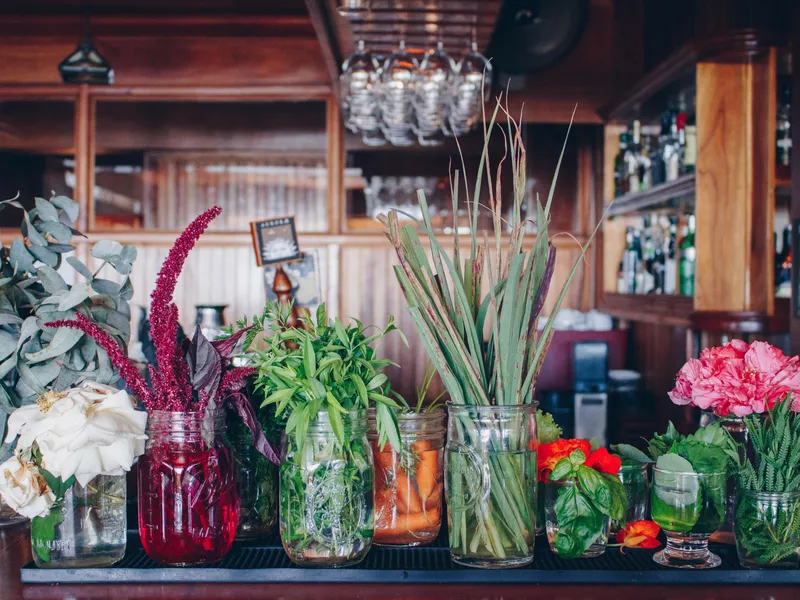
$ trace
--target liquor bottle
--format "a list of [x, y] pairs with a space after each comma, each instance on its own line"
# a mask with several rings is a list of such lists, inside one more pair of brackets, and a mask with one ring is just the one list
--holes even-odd
[[668, 120], [666, 130], [664, 128], [664, 122], [662, 119], [662, 127], [661, 132], [657, 139], [657, 146], [654, 139], [653, 141], [654, 145], [650, 155], [650, 179], [653, 186], [660, 185], [666, 181], [665, 165], [663, 153], [664, 145], [666, 138], [665, 130], [668, 131]]
[[617, 277], [617, 293], [621, 294], [625, 294], [627, 293], [625, 277], [624, 264], [624, 260], [619, 262], [619, 267]]
[[773, 264], [774, 268], [773, 276], [774, 274], [774, 285], [776, 292], [778, 287], [778, 280], [781, 266], [782, 262], [782, 255], [778, 245], [778, 233], [774, 231], [773, 236], [774, 258]]
[[645, 270], [643, 258], [641, 232], [638, 230], [634, 230], [634, 250], [636, 258], [634, 280], [634, 294], [645, 294]]
[[670, 125], [669, 132], [664, 151], [666, 181], [672, 181], [678, 178], [680, 174], [681, 162], [681, 147], [679, 137], [677, 116], [679, 115], [676, 111], [672, 111], [669, 116]]
[[793, 257], [792, 257], [791, 234], [791, 226], [786, 226], [783, 232], [783, 247], [780, 256], [780, 264], [777, 273], [777, 280], [776, 297], [783, 298], [787, 298], [791, 297], [791, 277]]
[[628, 183], [626, 157], [628, 152], [629, 134], [626, 131], [619, 136], [619, 152], [615, 158], [614, 171], [615, 197], [619, 197], [629, 192]]
[[628, 227], [626, 230], [626, 246], [623, 255], [622, 267], [625, 293], [630, 294], [636, 293], [636, 285], [637, 263], [639, 262], [638, 251], [636, 247], [636, 238], [633, 227]]
[[697, 134], [694, 110], [687, 115], [685, 127], [685, 141], [683, 155], [683, 173], [692, 173], [695, 171], [697, 158]]
[[632, 139], [630, 149], [627, 160], [628, 166], [628, 186], [630, 192], [636, 192], [642, 189], [641, 183], [639, 157], [641, 150], [641, 142], [640, 138], [641, 132], [641, 126], [640, 121], [636, 120], [633, 122], [632, 135]]
[[652, 152], [652, 147], [651, 136], [645, 135], [643, 139], [643, 147], [638, 157], [640, 185], [642, 190], [649, 190], [653, 185], [651, 168], [652, 162], [650, 156]]
[[694, 284], [696, 256], [695, 239], [695, 217], [691, 214], [687, 220], [688, 222], [685, 234], [680, 244], [680, 262], [679, 267], [680, 289], [680, 295], [693, 296], [695, 287]]
[[791, 164], [792, 143], [791, 130], [791, 82], [785, 82], [781, 86], [776, 122], [776, 161], [778, 165], [787, 166]]
[[664, 238], [663, 231], [659, 229], [654, 240], [654, 253], [652, 270], [653, 278], [653, 288], [650, 292], [657, 294], [663, 294], [665, 289], [665, 275], [666, 271], [664, 247]]
[[653, 220], [648, 216], [644, 216], [644, 228], [642, 232], [642, 286], [640, 294], [651, 294], [655, 288], [655, 232], [652, 226]]
[[672, 295], [676, 293], [677, 281], [677, 265], [676, 261], [677, 231], [677, 217], [671, 217], [669, 220], [669, 226], [668, 233], [665, 239], [665, 262], [664, 285], [664, 293]]

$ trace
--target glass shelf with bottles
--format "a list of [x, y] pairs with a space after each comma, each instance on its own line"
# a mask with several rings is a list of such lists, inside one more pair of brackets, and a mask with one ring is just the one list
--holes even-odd
[[622, 132], [619, 139], [619, 151], [615, 158], [614, 171], [614, 190], [615, 198], [637, 193], [646, 192], [656, 187], [676, 180], [694, 172], [697, 158], [697, 142], [694, 103], [694, 89], [689, 89], [680, 93], [670, 107], [662, 115], [660, 125], [643, 125], [638, 119], [633, 121], [626, 131]]
[[626, 220], [628, 225], [625, 229], [625, 242], [619, 262], [615, 292], [621, 294], [648, 295], [669, 295], [694, 296], [696, 254], [695, 241], [695, 215], [669, 215], [662, 213], [652, 213], [638, 218]]

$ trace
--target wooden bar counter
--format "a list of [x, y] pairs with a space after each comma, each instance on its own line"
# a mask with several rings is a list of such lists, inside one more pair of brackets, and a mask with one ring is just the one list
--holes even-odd
[[180, 599], [203, 600], [248, 600], [257, 598], [335, 600], [422, 599], [439, 598], [471, 600], [540, 598], [564, 600], [588, 598], [602, 600], [620, 599], [643, 600], [675, 599], [686, 600], [758, 600], [769, 598], [773, 600], [794, 599], [800, 595], [800, 590], [792, 586], [693, 586], [689, 584], [691, 574], [687, 572], [687, 586], [585, 585], [570, 585], [568, 580], [562, 585], [406, 585], [256, 584], [149, 584], [23, 585], [20, 581], [19, 568], [30, 560], [29, 527], [24, 524], [0, 529], [0, 600], [58, 599], [93, 600], [105, 599], [124, 600], [176, 600]]

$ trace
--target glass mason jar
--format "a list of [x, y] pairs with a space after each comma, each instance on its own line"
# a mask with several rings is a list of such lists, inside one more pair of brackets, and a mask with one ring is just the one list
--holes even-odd
[[445, 490], [447, 502], [449, 539], [452, 560], [462, 565], [485, 568], [510, 568], [533, 562], [535, 530], [537, 464], [536, 460], [537, 434], [535, 415], [536, 403], [523, 405], [481, 407], [457, 405], [449, 405]]
[[800, 563], [800, 492], [771, 493], [739, 490], [737, 494], [737, 504], [735, 524], [736, 542], [739, 561], [742, 567], [758, 569], [797, 569]]
[[18, 523], [21, 523], [28, 520], [27, 518], [19, 514], [10, 507], [0, 494], [0, 528], [11, 526]]
[[626, 515], [624, 521], [611, 520], [609, 534], [613, 539], [619, 531], [626, 527], [628, 523], [646, 519], [648, 514], [648, 504], [650, 496], [649, 463], [643, 463], [624, 458], [618, 475], [625, 490], [627, 501]]
[[[733, 416], [721, 417], [710, 411], [702, 411], [700, 419], [700, 426], [704, 427], [718, 421], [737, 444], [740, 460], [747, 458], [752, 451], [749, 441], [749, 434], [743, 418]], [[736, 480], [735, 476], [729, 476], [726, 485], [726, 510], [723, 522], [714, 536], [714, 542], [734, 544], [734, 518], [736, 506]]]
[[283, 546], [290, 560], [304, 566], [339, 567], [354, 565], [363, 559], [371, 546], [374, 532], [373, 477], [373, 456], [366, 436], [367, 410], [358, 410], [342, 416], [344, 428], [344, 444], [340, 444], [334, 433], [327, 411], [320, 411], [309, 425], [307, 433], [300, 449], [294, 435], [284, 436], [280, 474], [280, 533]]
[[37, 567], [52, 568], [80, 568], [109, 566], [121, 560], [125, 552], [127, 528], [126, 505], [126, 479], [124, 475], [116, 476], [98, 475], [89, 482], [85, 488], [76, 483], [66, 491], [63, 501], [53, 506], [49, 514], [44, 517], [34, 517], [31, 521], [31, 547], [34, 560]]
[[181, 412], [151, 411], [147, 426], [148, 439], [144, 456], [139, 461], [138, 483], [139, 497], [139, 529], [142, 545], [147, 555], [157, 562], [175, 566], [203, 564], [221, 560], [231, 548], [238, 524], [239, 508], [233, 453], [224, 438], [225, 415], [223, 410], [207, 416], [202, 412]]
[[239, 521], [236, 535], [236, 539], [251, 539], [268, 535], [274, 528], [277, 523], [278, 501], [278, 467], [261, 454], [252, 444], [252, 434], [248, 431], [239, 431], [234, 435], [229, 436], [234, 453], [236, 469], [236, 479], [240, 505]]
[[[558, 499], [564, 490], [576, 485], [575, 481], [571, 479], [556, 481], [549, 481], [545, 486], [545, 508], [546, 530], [549, 545], [552, 552], [559, 554], [556, 542], [556, 538], [560, 530], [555, 506]], [[605, 552], [608, 541], [610, 518], [602, 514], [602, 520], [597, 537], [593, 540], [591, 544], [578, 558], [592, 558], [600, 556]]]
[[726, 489], [727, 477], [725, 473], [682, 473], [665, 470], [654, 467], [651, 500], [652, 519], [664, 530], [667, 540], [666, 547], [654, 555], [654, 561], [664, 566], [692, 569], [712, 568], [721, 565], [721, 559], [708, 549], [709, 538], [722, 524], [726, 508]]
[[428, 543], [437, 537], [441, 526], [442, 514], [445, 431], [446, 412], [440, 409], [429, 413], [397, 413], [402, 448], [398, 452], [387, 442], [384, 447], [380, 447], [374, 410], [370, 409], [368, 420], [368, 435], [375, 460], [375, 528], [374, 541], [377, 545], [396, 546], [415, 546]]

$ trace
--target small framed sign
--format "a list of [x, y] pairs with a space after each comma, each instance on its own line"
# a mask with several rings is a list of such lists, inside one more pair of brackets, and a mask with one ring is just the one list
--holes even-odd
[[282, 217], [259, 221], [250, 222], [251, 233], [258, 266], [265, 266], [301, 260], [294, 222], [294, 217]]

